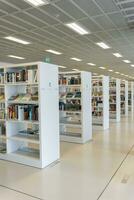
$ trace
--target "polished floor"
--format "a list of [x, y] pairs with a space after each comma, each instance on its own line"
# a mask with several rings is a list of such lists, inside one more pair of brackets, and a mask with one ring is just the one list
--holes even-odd
[[96, 131], [93, 137], [93, 141], [85, 144], [85, 145], [66, 143], [61, 143], [61, 161], [55, 165], [42, 170], [4, 161], [0, 161], [0, 200], [35, 200], [39, 199], [46, 200], [134, 200], [134, 120], [132, 116], [127, 117], [129, 118], [123, 118], [120, 123], [110, 123], [110, 129], [105, 131]]

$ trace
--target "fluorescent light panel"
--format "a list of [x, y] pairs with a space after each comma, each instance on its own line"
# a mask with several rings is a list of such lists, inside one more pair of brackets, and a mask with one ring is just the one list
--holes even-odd
[[119, 57], [117, 58], [123, 57], [121, 54], [117, 53], [113, 53], [114, 56]]
[[128, 63], [128, 64], [132, 62], [128, 60], [123, 60], [123, 62]]
[[134, 64], [132, 64], [131, 67], [134, 67]]
[[107, 69], [104, 67], [98, 67], [101, 69]]
[[79, 62], [83, 60], [75, 57], [72, 58], [70, 58], [71, 60], [78, 61]]
[[24, 0], [27, 2], [32, 5], [37, 6], [41, 6], [45, 4], [45, 5], [49, 4], [48, 0]]
[[119, 72], [114, 72], [117, 74], [119, 74]]
[[92, 63], [86, 63], [91, 66], [96, 66], [96, 64]]
[[71, 69], [74, 71], [80, 71], [80, 70], [73, 68], [75, 69]]
[[13, 55], [8, 55], [8, 57], [9, 57], [22, 60], [26, 58], [22, 57], [21, 57]]
[[99, 42], [95, 44], [97, 44], [97, 45], [104, 49], [110, 49], [112, 47], [110, 47], [106, 44], [103, 42]]
[[79, 34], [82, 35], [88, 34], [90, 33], [78, 24], [74, 22], [75, 23], [69, 23], [65, 25]]
[[24, 40], [11, 36], [8, 36], [4, 38], [18, 43], [26, 45], [30, 44], [31, 43]]
[[56, 55], [61, 55], [63, 53], [50, 49], [49, 49], [45, 51]]
[[113, 72], [113, 70], [111, 69], [107, 70], [110, 72]]
[[59, 68], [63, 68], [63, 69], [68, 67], [63, 66], [59, 66]]

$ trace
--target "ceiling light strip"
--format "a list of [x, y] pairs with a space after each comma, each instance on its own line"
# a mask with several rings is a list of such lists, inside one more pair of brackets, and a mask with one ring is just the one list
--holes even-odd
[[82, 35], [84, 35], [88, 34], [90, 33], [78, 24], [76, 23], [69, 23], [65, 25], [79, 34]]

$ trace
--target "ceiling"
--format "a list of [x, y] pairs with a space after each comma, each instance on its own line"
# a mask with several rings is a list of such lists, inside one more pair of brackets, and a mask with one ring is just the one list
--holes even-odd
[[[134, 0], [51, 0], [51, 4], [38, 7], [33, 7], [24, 0], [0, 0], [0, 62], [20, 63], [20, 60], [6, 57], [10, 54], [18, 56], [25, 57], [25, 62], [38, 61], [43, 61], [46, 57], [50, 57], [52, 63], [60, 64], [69, 68], [68, 70], [74, 68], [107, 74], [109, 73], [113, 76], [120, 76], [112, 72], [108, 72], [108, 69], [112, 69], [121, 73], [127, 74], [130, 76], [134, 76], [134, 68], [122, 61], [124, 59], [129, 59], [134, 65], [134, 32], [132, 19], [134, 21]], [[78, 22], [89, 30], [90, 30], [91, 34], [81, 36], [64, 25], [70, 22]], [[30, 42], [30, 45], [22, 45], [5, 39], [6, 36], [14, 36]], [[112, 49], [104, 50], [95, 44], [101, 41], [107, 43]], [[44, 51], [48, 49], [52, 49], [64, 53], [61, 55], [53, 55]], [[121, 53], [124, 58], [117, 58], [111, 54], [116, 52]], [[72, 57], [76, 57], [82, 59], [82, 62], [77, 62], [69, 59]], [[90, 62], [96, 64], [95, 68], [86, 64]], [[106, 67], [106, 71], [99, 68], [100, 66]]]

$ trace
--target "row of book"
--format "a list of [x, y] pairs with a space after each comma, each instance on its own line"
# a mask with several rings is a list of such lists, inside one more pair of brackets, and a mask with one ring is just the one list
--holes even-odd
[[102, 86], [102, 81], [93, 81], [92, 84], [92, 86]]
[[81, 105], [80, 100], [69, 100], [71, 101], [67, 100], [66, 103], [62, 101], [59, 102], [59, 110], [64, 111], [81, 111]]
[[25, 69], [21, 69], [23, 70], [20, 70], [16, 72], [7, 72], [5, 75], [5, 80], [7, 83], [11, 83], [22, 82], [34, 83], [38, 82], [38, 79], [37, 70]]
[[11, 105], [9, 106], [8, 107], [8, 119], [19, 120], [21, 121], [25, 120], [29, 120], [38, 121], [38, 105]]
[[59, 85], [77, 85], [81, 84], [81, 80], [80, 76], [68, 77], [63, 76], [59, 76]]

